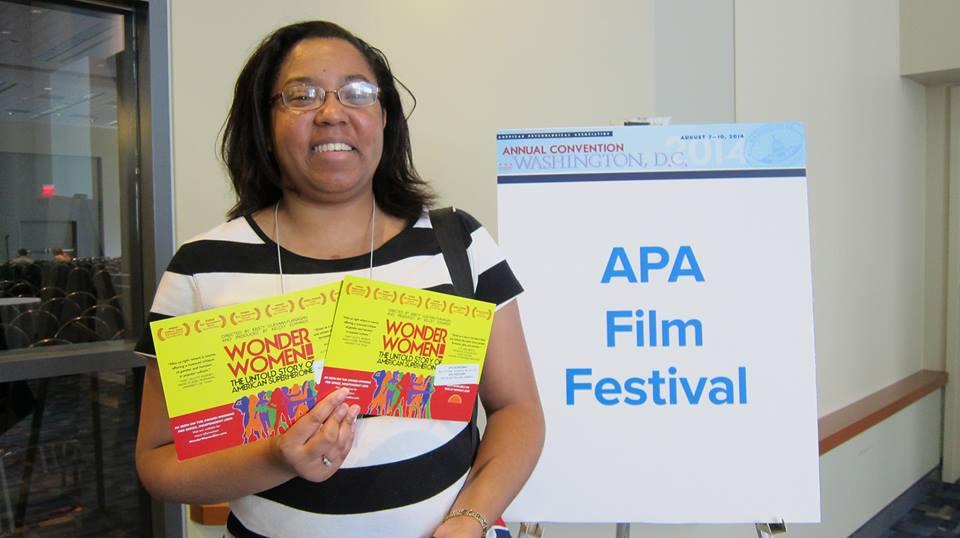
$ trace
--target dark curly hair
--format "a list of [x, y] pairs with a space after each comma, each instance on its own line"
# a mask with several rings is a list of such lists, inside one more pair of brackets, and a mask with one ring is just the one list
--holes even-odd
[[408, 125], [403, 110], [396, 82], [385, 56], [382, 52], [338, 25], [325, 21], [305, 21], [280, 28], [265, 38], [244, 66], [236, 82], [233, 101], [225, 123], [220, 154], [229, 171], [237, 201], [227, 214], [230, 219], [245, 215], [275, 203], [281, 198], [283, 186], [279, 167], [272, 151], [271, 94], [281, 65], [289, 52], [300, 41], [310, 38], [332, 38], [346, 40], [359, 51], [375, 75], [380, 91], [380, 103], [387, 116], [383, 137], [383, 151], [373, 178], [373, 191], [377, 203], [385, 212], [403, 219], [414, 218], [433, 202], [434, 194], [414, 168]]

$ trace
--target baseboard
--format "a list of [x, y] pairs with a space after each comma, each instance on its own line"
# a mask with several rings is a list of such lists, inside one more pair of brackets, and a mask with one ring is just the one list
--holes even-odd
[[873, 538], [884, 535], [894, 523], [901, 519], [909, 510], [937, 488], [940, 483], [940, 468], [937, 466], [887, 505], [850, 536], [850, 538]]

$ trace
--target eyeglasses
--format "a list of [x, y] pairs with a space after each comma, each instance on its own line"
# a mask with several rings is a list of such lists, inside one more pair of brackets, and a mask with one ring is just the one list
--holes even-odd
[[334, 93], [342, 105], [353, 108], [361, 108], [370, 106], [376, 103], [380, 94], [379, 88], [370, 82], [359, 80], [347, 83], [337, 90], [326, 90], [321, 87], [303, 83], [294, 83], [285, 87], [271, 98], [271, 104], [281, 99], [282, 105], [291, 110], [306, 111], [317, 109], [323, 105], [327, 93]]

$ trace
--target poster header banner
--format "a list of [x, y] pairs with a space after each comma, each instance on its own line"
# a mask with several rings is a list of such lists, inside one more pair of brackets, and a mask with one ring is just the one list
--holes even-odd
[[[577, 129], [532, 129], [499, 131], [497, 135], [497, 166], [499, 183], [544, 181], [559, 181], [563, 179], [523, 177], [533, 175], [561, 175], [602, 173], [629, 173], [632, 179], [700, 179], [713, 176], [689, 172], [759, 171], [751, 177], [801, 177], [806, 163], [803, 126], [799, 123], [779, 123], [775, 124], [726, 124], [652, 127], [642, 126]], [[588, 178], [578, 181], [611, 180], [616, 178]]]

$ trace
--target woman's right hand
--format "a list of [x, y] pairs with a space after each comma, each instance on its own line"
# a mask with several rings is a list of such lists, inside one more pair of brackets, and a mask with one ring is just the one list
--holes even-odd
[[344, 402], [350, 390], [343, 388], [329, 394], [282, 434], [271, 438], [271, 452], [280, 464], [297, 475], [309, 481], [318, 482], [326, 480], [339, 469], [353, 444], [355, 425], [360, 409], [358, 405], [347, 406]]

